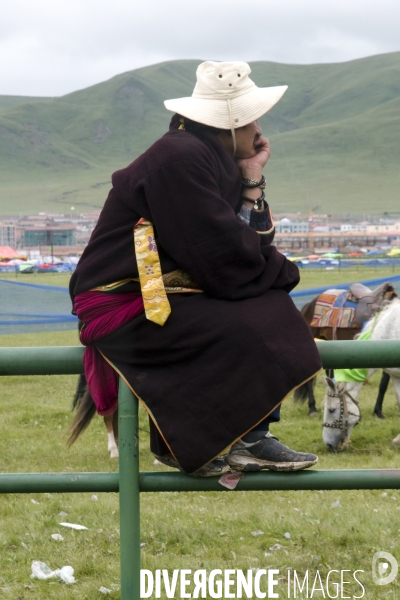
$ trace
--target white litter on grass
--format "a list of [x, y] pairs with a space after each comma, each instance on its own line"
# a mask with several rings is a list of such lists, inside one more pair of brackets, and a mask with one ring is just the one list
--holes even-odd
[[264, 557], [272, 556], [272, 553], [268, 552], [267, 551], [264, 555]]
[[40, 503], [34, 499], [31, 499], [31, 503], [37, 505], [41, 504]]
[[64, 541], [64, 539], [62, 535], [58, 533], [54, 533], [56, 534], [51, 534], [51, 538], [56, 541]]
[[340, 500], [333, 502], [331, 506], [333, 507], [331, 508], [337, 508], [341, 506], [340, 501]]
[[294, 512], [295, 511], [300, 513], [300, 509], [296, 508], [294, 508]]
[[147, 543], [142, 542], [141, 544], [140, 542], [140, 546], [141, 548], [147, 545], [145, 544]]
[[21, 546], [25, 549], [28, 549], [28, 546], [23, 542], [21, 542]]
[[94, 501], [98, 501], [98, 499], [97, 495], [92, 495], [91, 500]]
[[282, 549], [283, 547], [285, 547], [280, 544], [275, 544], [269, 548], [270, 551], [274, 551]]
[[76, 530], [88, 530], [88, 528], [82, 525], [78, 524], [69, 523], [65, 522], [60, 522], [59, 525]]
[[163, 464], [162, 463], [156, 459], [155, 459], [153, 463], [154, 466], [158, 466]]
[[381, 495], [382, 498], [385, 498], [389, 495], [385, 492], [383, 492]]
[[62, 511], [59, 513], [59, 516], [64, 517], [68, 516], [68, 514], [66, 512]]
[[259, 536], [264, 535], [264, 532], [260, 530], [255, 530], [257, 531], [252, 532], [252, 535], [255, 537]]
[[287, 539], [290, 539], [291, 538], [291, 534], [289, 532], [285, 532], [287, 533], [284, 533], [284, 537]]
[[53, 572], [47, 564], [40, 561], [33, 561], [31, 567], [32, 571], [31, 578], [37, 578], [43, 580], [54, 578], [58, 578], [62, 581], [67, 584], [72, 584], [76, 582], [74, 575], [74, 571], [73, 567], [69, 566], [65, 566], [60, 569], [56, 569]]
[[99, 593], [100, 592], [104, 594], [110, 594], [111, 592], [111, 590], [103, 586], [102, 585], [99, 589]]

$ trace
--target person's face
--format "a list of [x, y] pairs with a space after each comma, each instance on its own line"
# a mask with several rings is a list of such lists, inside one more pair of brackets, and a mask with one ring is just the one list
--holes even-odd
[[236, 148], [235, 159], [247, 159], [255, 156], [258, 152], [259, 141], [262, 134], [262, 130], [258, 121], [255, 121], [245, 126], [235, 130], [236, 142]]

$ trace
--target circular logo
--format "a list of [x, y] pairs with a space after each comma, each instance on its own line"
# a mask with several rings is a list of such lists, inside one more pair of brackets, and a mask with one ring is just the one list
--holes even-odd
[[[375, 584], [380, 585], [386, 585], [391, 583], [396, 577], [398, 573], [398, 564], [394, 556], [387, 552], [381, 551], [374, 554], [372, 561], [372, 576]], [[389, 572], [389, 565], [391, 569]]]

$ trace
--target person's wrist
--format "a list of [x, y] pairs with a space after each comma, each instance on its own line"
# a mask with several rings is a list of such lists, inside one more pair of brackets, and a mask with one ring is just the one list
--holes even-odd
[[261, 212], [261, 211], [265, 210], [264, 202], [263, 202], [261, 207], [259, 208], [255, 208], [254, 204], [242, 199], [242, 204], [247, 208], [251, 210], [253, 210], [257, 212]]
[[241, 169], [241, 172], [242, 178], [255, 179], [253, 180], [260, 181], [262, 178], [262, 169], [260, 168], [247, 168], [249, 167]]
[[254, 208], [254, 204], [246, 200], [245, 201], [242, 197], [242, 203], [245, 207], [249, 209], [253, 209]]

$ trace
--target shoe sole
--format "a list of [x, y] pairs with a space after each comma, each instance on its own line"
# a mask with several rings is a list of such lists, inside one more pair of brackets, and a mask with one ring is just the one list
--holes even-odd
[[179, 464], [171, 457], [166, 458], [154, 455], [157, 460], [163, 465], [173, 468], [177, 469], [181, 472], [189, 476], [196, 478], [205, 478], [221, 476], [231, 471], [231, 468], [228, 464], [219, 471], [208, 469], [207, 470], [207, 466], [202, 468], [195, 472], [190, 474], [184, 473], [181, 468]]
[[250, 458], [242, 455], [228, 455], [225, 459], [232, 469], [242, 471], [259, 471], [265, 469], [276, 471], [287, 471], [285, 472], [303, 470], [312, 466], [318, 462], [318, 457], [313, 461], [289, 462], [285, 462], [279, 463], [267, 461], [253, 457]]
[[205, 478], [221, 476], [231, 471], [231, 467], [228, 465], [225, 467], [218, 472], [216, 471], [208, 471], [200, 469], [199, 471], [190, 474], [186, 474], [188, 475], [195, 478]]

